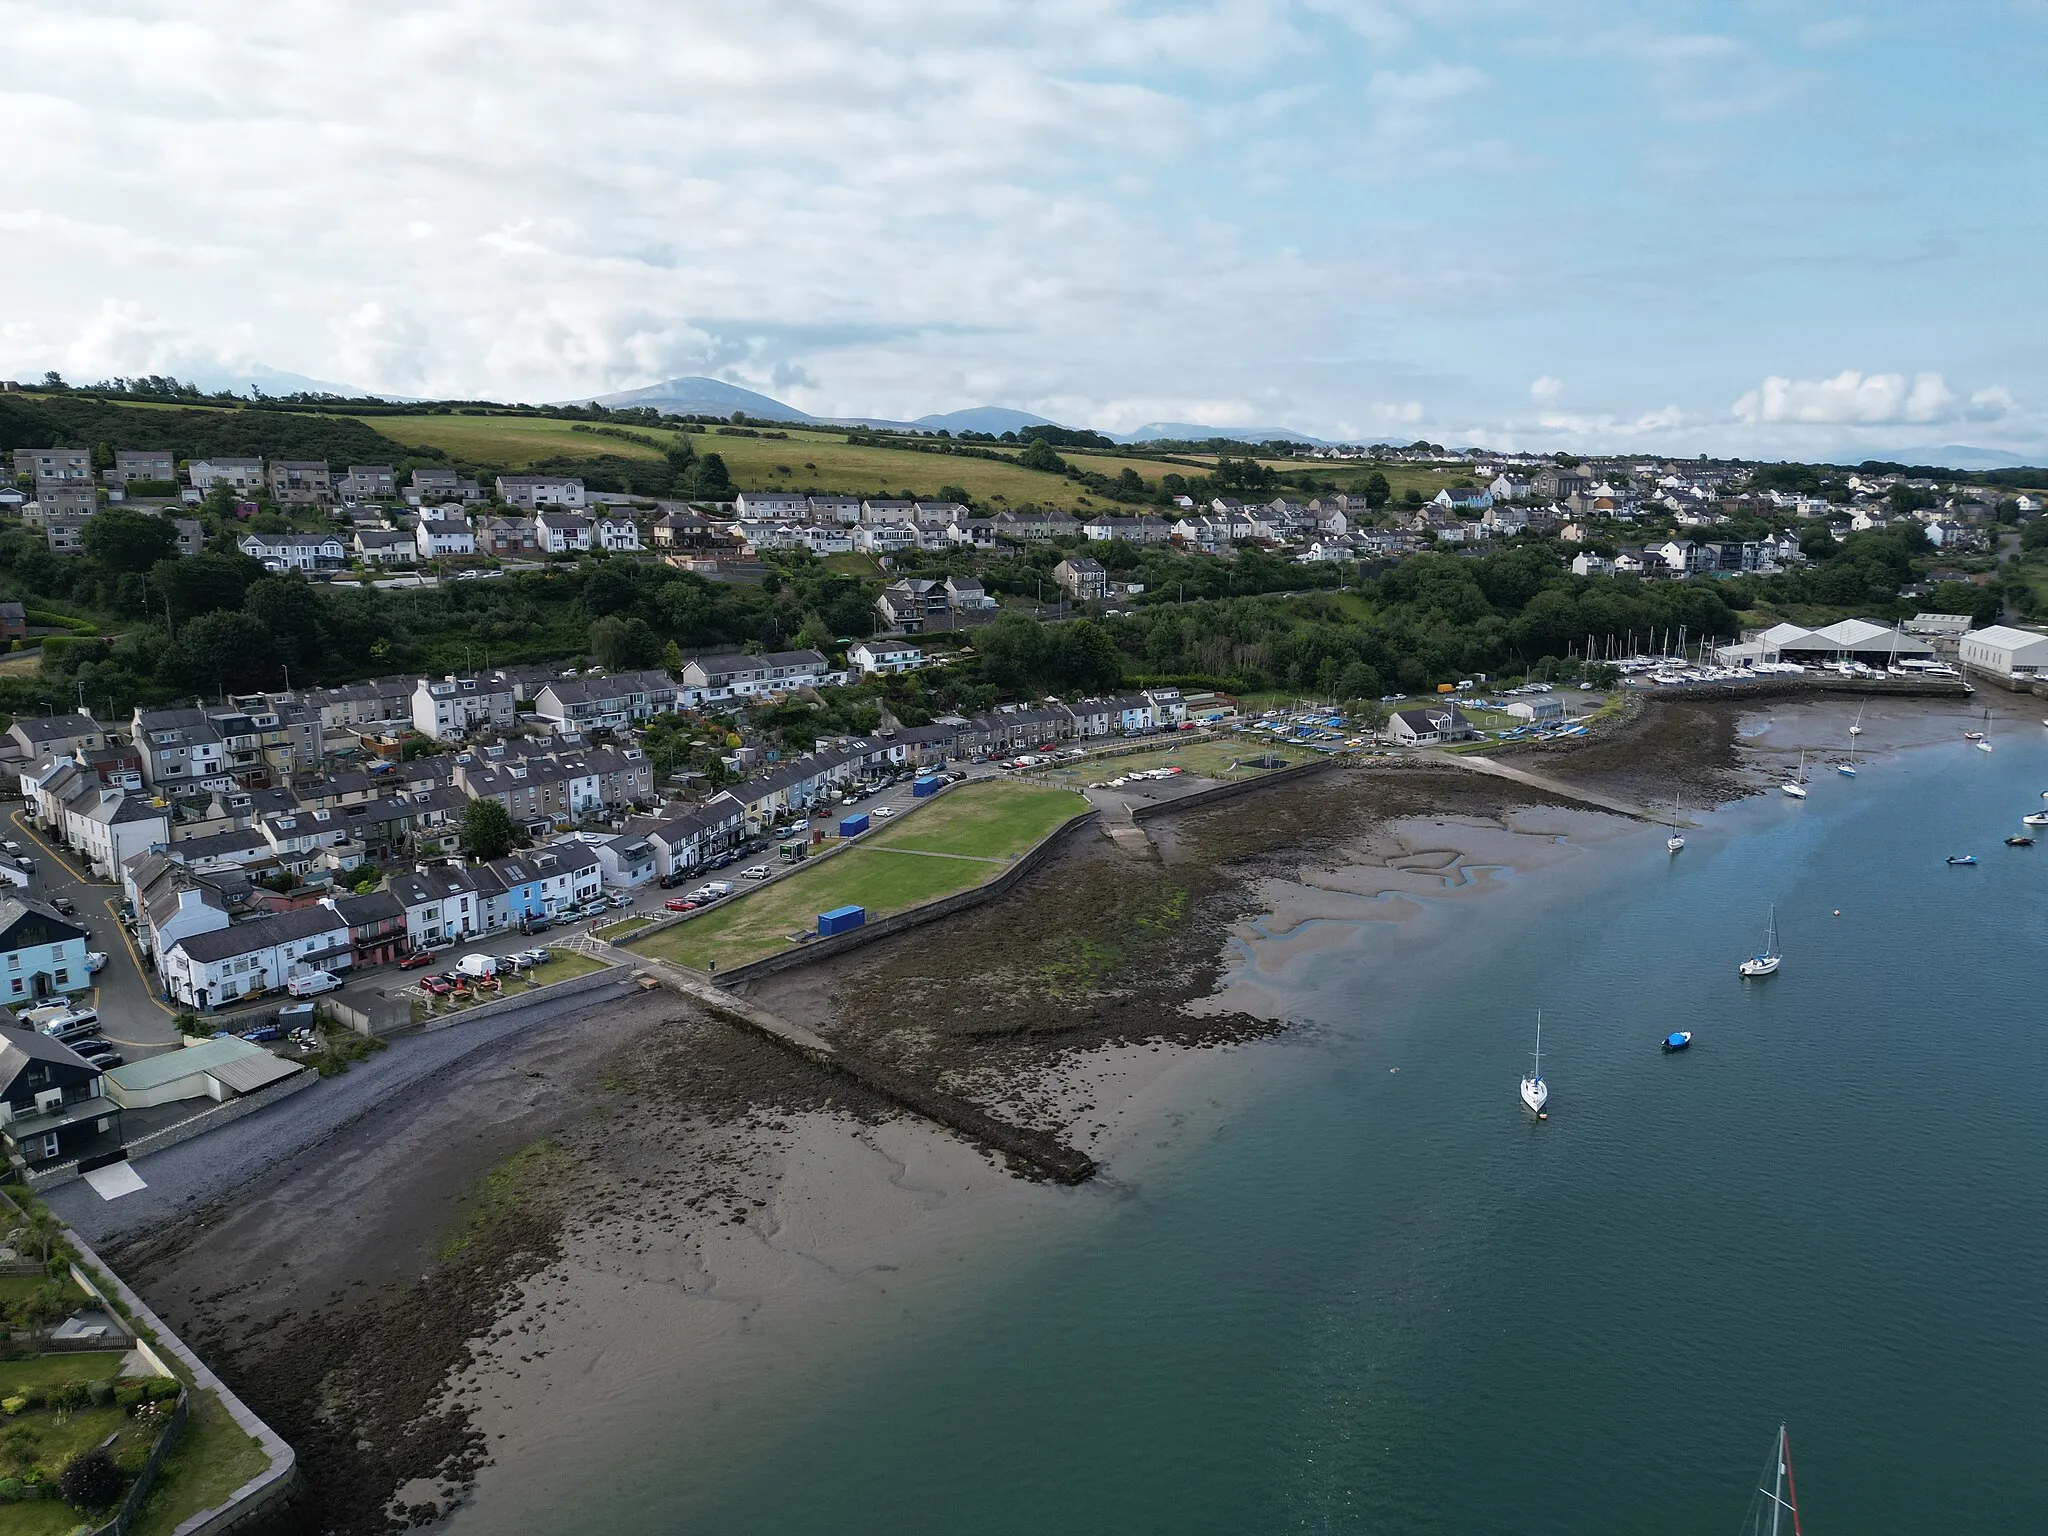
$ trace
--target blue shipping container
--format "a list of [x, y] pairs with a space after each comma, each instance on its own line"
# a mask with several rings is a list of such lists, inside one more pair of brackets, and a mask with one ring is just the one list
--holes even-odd
[[819, 914], [817, 918], [817, 932], [819, 936], [831, 936], [864, 926], [865, 910], [861, 906], [848, 905]]
[[868, 813], [859, 813], [840, 818], [838, 829], [840, 838], [851, 838], [866, 832], [870, 827], [870, 817]]
[[913, 796], [919, 798], [925, 797], [935, 793], [940, 786], [942, 781], [936, 778], [919, 778], [913, 782]]

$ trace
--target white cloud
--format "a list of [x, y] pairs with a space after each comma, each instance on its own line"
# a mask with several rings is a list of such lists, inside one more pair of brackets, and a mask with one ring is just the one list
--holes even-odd
[[1537, 378], [1529, 384], [1529, 394], [1533, 400], [1546, 403], [1558, 399], [1564, 392], [1564, 380], [1545, 375]]
[[[1966, 412], [1939, 372], [1868, 374], [1848, 369], [1829, 379], [1796, 380], [1774, 375], [1740, 397], [1732, 408], [1736, 418], [1751, 424], [1788, 424], [1830, 426], [1881, 426], [1934, 424], [1959, 419]], [[1996, 420], [2012, 409], [2011, 395], [2001, 387], [1979, 391], [1971, 397], [1968, 413], [1973, 419]]]

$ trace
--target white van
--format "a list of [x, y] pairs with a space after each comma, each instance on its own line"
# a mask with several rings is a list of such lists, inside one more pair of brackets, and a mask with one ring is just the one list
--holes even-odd
[[498, 960], [489, 954], [473, 953], [462, 956], [457, 962], [456, 971], [462, 975], [474, 978], [486, 978], [495, 976], [499, 966]]
[[289, 995], [296, 998], [316, 996], [339, 988], [342, 984], [339, 978], [326, 970], [313, 970], [289, 979], [287, 985]]

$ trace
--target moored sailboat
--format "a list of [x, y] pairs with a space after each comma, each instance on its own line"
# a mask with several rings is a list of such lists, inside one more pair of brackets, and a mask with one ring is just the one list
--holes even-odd
[[1756, 978], [1770, 976], [1779, 969], [1782, 957], [1779, 953], [1775, 930], [1775, 907], [1773, 903], [1768, 921], [1766, 946], [1762, 951], [1739, 964], [1739, 974], [1746, 978]]
[[1807, 798], [1805, 762], [1806, 753], [1802, 750], [1799, 768], [1796, 776], [1780, 785], [1781, 791], [1787, 796], [1800, 799]]
[[1802, 1536], [1786, 1426], [1781, 1424], [1773, 1443], [1769, 1461], [1760, 1478], [1743, 1528], [1744, 1536], [1780, 1536], [1787, 1522], [1793, 1536]]
[[1549, 1090], [1541, 1074], [1540, 1059], [1541, 1010], [1537, 1013], [1534, 1065], [1531, 1074], [1522, 1079], [1520, 1087], [1521, 1098], [1527, 1107], [1540, 1119], [1547, 1118], [1545, 1111]]

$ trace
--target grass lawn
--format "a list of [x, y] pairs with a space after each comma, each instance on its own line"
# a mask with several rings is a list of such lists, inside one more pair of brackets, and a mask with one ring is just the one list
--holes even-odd
[[25, 1387], [45, 1388], [73, 1381], [111, 1380], [118, 1377], [125, 1351], [83, 1351], [44, 1355], [21, 1360], [0, 1361], [0, 1397], [12, 1396]]
[[642, 915], [635, 915], [609, 923], [595, 925], [588, 930], [592, 936], [613, 943], [619, 942], [653, 923], [655, 918]]
[[230, 1494], [268, 1467], [268, 1460], [258, 1443], [239, 1428], [212, 1392], [194, 1390], [186, 1424], [176, 1444], [166, 1454], [156, 1486], [131, 1529], [131, 1536], [168, 1536], [180, 1523], [201, 1511], [218, 1507]]
[[937, 798], [934, 803], [867, 835], [865, 846], [900, 848], [992, 858], [1008, 858], [1024, 851], [1069, 817], [1086, 808], [1086, 802], [1067, 790], [999, 783], [965, 785]]
[[[0, 1306], [25, 1299], [39, 1291], [51, 1281], [47, 1276], [39, 1274], [0, 1274]], [[68, 1278], [63, 1282], [67, 1296], [84, 1296]]]
[[551, 962], [529, 973], [548, 985], [586, 975], [605, 968], [605, 963], [582, 953], [554, 946], [550, 946]]
[[[881, 838], [861, 844], [628, 947], [635, 951], [705, 970], [713, 961], [727, 969], [788, 947], [791, 932], [815, 933], [817, 914], [844, 905], [860, 905], [874, 919], [985, 883], [1003, 872], [1008, 856], [1021, 852], [1086, 803], [1069, 791], [992, 783], [954, 791], [892, 828]], [[925, 853], [967, 853], [978, 857], [930, 857]]]

